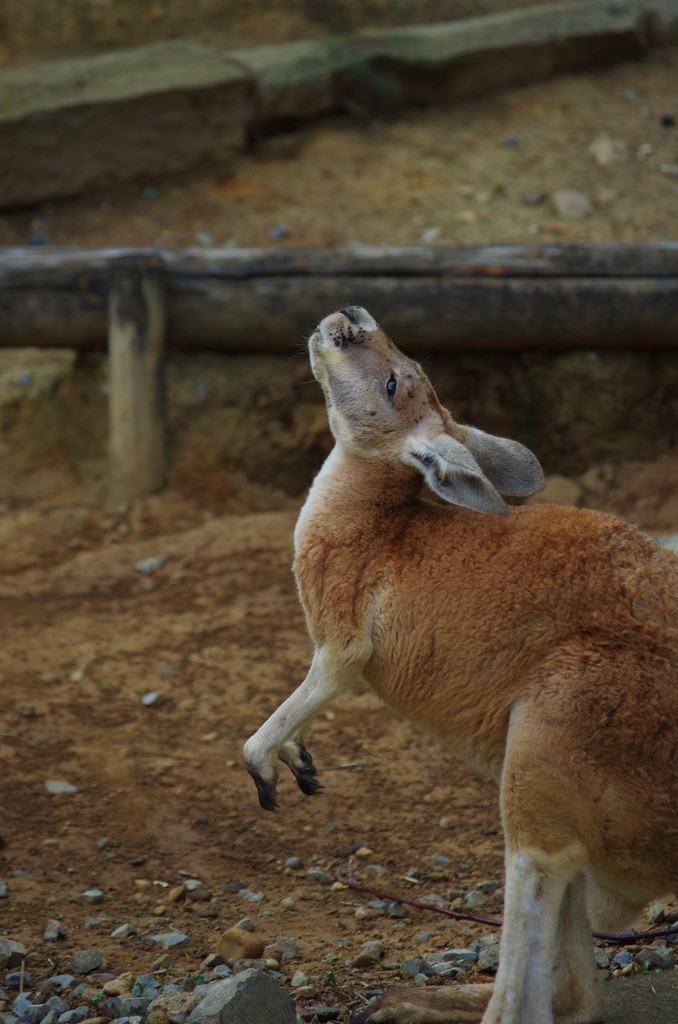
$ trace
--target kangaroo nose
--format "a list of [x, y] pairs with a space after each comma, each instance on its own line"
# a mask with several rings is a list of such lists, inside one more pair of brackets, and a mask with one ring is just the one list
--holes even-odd
[[357, 310], [355, 306], [347, 306], [339, 311], [348, 318], [350, 322], [357, 326], [358, 320]]

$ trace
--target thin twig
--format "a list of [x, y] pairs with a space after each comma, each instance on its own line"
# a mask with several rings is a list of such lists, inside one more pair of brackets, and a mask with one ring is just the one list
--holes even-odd
[[357, 768], [376, 766], [380, 763], [378, 761], [362, 762], [354, 761], [356, 762], [350, 762], [344, 763], [334, 766], [321, 767], [317, 769], [317, 773], [332, 771]]
[[[393, 902], [411, 905], [417, 908], [442, 914], [451, 918], [498, 927], [503, 925], [502, 921], [483, 917], [470, 913], [452, 910], [436, 904], [427, 903], [393, 893], [380, 890], [374, 887], [357, 882], [353, 877], [351, 861], [349, 863], [349, 870], [348, 877], [342, 876], [340, 872], [336, 872], [337, 879], [343, 884], [357, 890], [369, 893], [378, 898]], [[617, 933], [607, 933], [591, 932], [594, 938], [622, 944], [632, 943], [641, 940], [651, 939], [673, 935], [678, 935], [678, 923], [665, 927], [642, 932], [633, 931]]]

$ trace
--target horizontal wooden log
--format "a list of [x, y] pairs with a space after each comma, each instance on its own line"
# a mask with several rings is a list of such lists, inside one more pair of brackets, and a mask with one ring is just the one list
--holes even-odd
[[206, 277], [241, 279], [274, 276], [431, 276], [436, 275], [532, 277], [651, 277], [678, 276], [678, 242], [626, 244], [501, 245], [474, 247], [423, 246], [395, 247], [354, 246], [325, 248], [189, 248], [181, 250], [127, 249], [67, 249], [59, 247], [28, 247], [0, 249], [0, 289], [45, 287], [106, 294], [110, 260], [130, 256], [162, 256], [171, 279]]
[[[286, 351], [304, 339], [324, 315], [346, 304], [363, 304], [408, 351], [511, 350], [621, 347], [642, 348], [675, 347], [678, 342], [678, 278], [608, 278], [435, 276], [425, 277], [308, 275], [252, 278], [244, 280], [171, 276], [168, 285], [168, 343], [171, 349], [233, 351]], [[0, 290], [0, 345], [9, 346], [30, 345], [104, 350], [106, 335], [106, 300], [104, 295], [42, 288]]]

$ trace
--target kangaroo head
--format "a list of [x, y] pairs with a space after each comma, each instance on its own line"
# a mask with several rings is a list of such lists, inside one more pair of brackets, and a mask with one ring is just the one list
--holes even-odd
[[421, 366], [401, 353], [364, 308], [351, 305], [323, 319], [309, 340], [311, 367], [325, 394], [330, 427], [338, 445], [347, 453], [416, 468], [434, 492], [451, 503], [484, 512], [503, 514], [507, 511], [500, 494], [529, 495], [542, 488], [545, 479], [534, 455], [520, 443], [492, 436], [474, 428], [457, 424], [441, 405]]

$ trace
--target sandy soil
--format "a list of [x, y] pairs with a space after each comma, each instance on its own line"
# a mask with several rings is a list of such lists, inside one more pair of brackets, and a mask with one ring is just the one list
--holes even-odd
[[[321, 1001], [347, 1007], [394, 977], [385, 969], [357, 970], [344, 964], [370, 937], [384, 940], [388, 961], [467, 944], [484, 929], [415, 911], [402, 921], [360, 909], [370, 897], [309, 882], [306, 868], [344, 869], [356, 844], [373, 850], [355, 868], [359, 877], [397, 892], [449, 899], [488, 880], [499, 883], [482, 912], [501, 913], [502, 851], [497, 795], [492, 783], [474, 775], [364, 691], [348, 696], [315, 723], [309, 741], [325, 785], [324, 795], [309, 800], [283, 779], [277, 816], [261, 813], [241, 760], [242, 743], [302, 678], [310, 651], [289, 568], [295, 509], [225, 516], [171, 493], [125, 510], [46, 508], [40, 500], [0, 517], [1, 827], [0, 874], [9, 884], [9, 898], [1, 903], [2, 932], [26, 944], [34, 979], [68, 968], [72, 949], [100, 948], [113, 971], [150, 969], [160, 955], [144, 938], [173, 926], [189, 935], [192, 943], [157, 967], [165, 978], [194, 973], [222, 931], [248, 913], [266, 942], [289, 934], [299, 942], [299, 958], [284, 970], [304, 969]], [[412, 112], [379, 122], [339, 116], [260, 142], [230, 175], [208, 168], [172, 182], [148, 182], [0, 218], [0, 246], [39, 242], [92, 245], [269, 244], [277, 226], [280, 244], [415, 243], [427, 232], [429, 242], [473, 244], [535, 240], [647, 240], [678, 235], [678, 128], [659, 120], [676, 114], [676, 51], [643, 62], [527, 88], [462, 106]], [[662, 530], [678, 527], [676, 463], [620, 469], [616, 494], [593, 473], [579, 498]], [[593, 212], [580, 220], [565, 220], [554, 212], [552, 193], [567, 186], [587, 192]], [[209, 903], [164, 904], [167, 888], [186, 876], [200, 878], [214, 896]], [[604, 131], [620, 143], [612, 163], [601, 165], [588, 148]], [[69, 937], [57, 943], [42, 940], [46, 920], [61, 915]], [[150, 576], [134, 568], [140, 558], [164, 554], [166, 563]], [[109, 932], [128, 920], [138, 928], [138, 937], [115, 943]], [[94, 885], [106, 893], [99, 907], [82, 906], [77, 896]], [[73, 783], [78, 792], [51, 796], [44, 786], [50, 778]], [[230, 882], [264, 894], [263, 903], [246, 903]], [[158, 707], [144, 708], [140, 697], [156, 689], [164, 698]], [[303, 871], [284, 868], [291, 855], [302, 858]], [[417, 886], [403, 879], [413, 867], [423, 874]], [[291, 895], [293, 910], [279, 903]]]
[[[79, 199], [51, 203], [38, 210], [0, 214], [0, 245], [52, 242], [61, 245], [267, 245], [414, 244], [418, 242], [467, 245], [531, 242], [664, 240], [678, 235], [678, 108], [676, 104], [678, 49], [655, 52], [646, 59], [587, 74], [572, 75], [467, 103], [411, 110], [385, 120], [337, 115], [253, 142], [253, 149], [229, 169], [201, 168], [171, 181], [147, 181], [101, 191]], [[587, 195], [591, 209], [579, 219], [563, 216], [553, 201], [560, 189], [575, 189]]]

